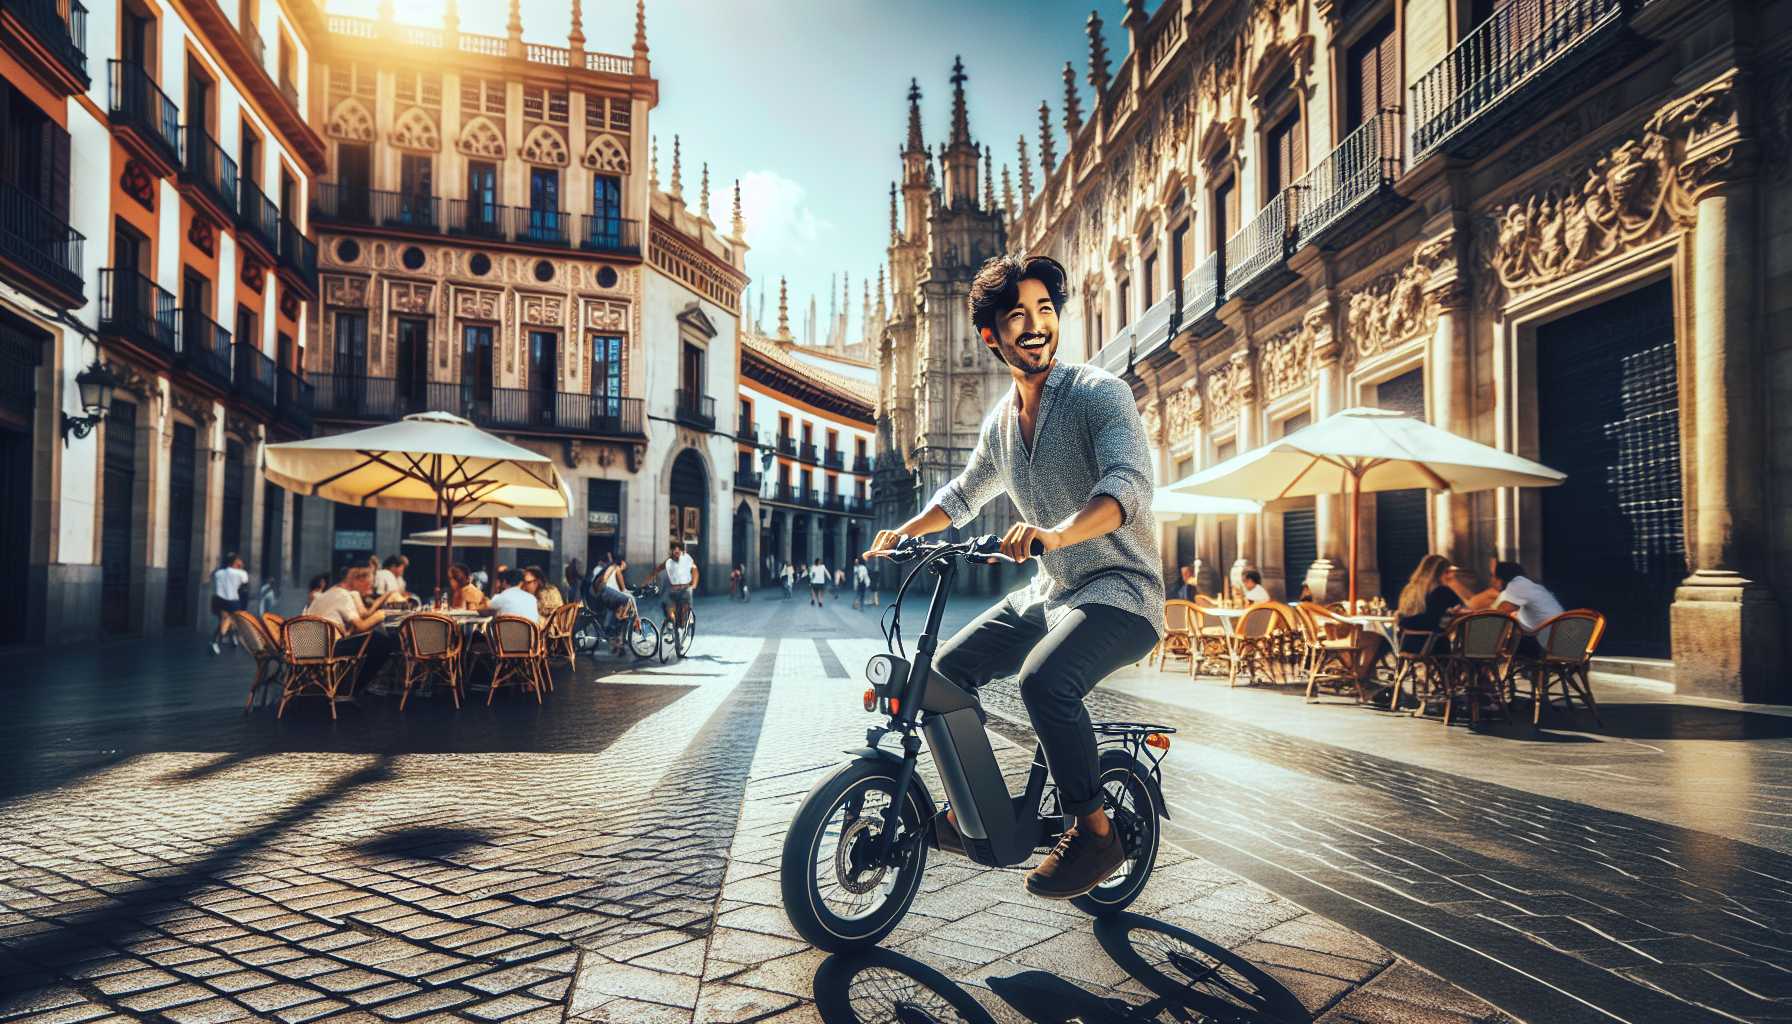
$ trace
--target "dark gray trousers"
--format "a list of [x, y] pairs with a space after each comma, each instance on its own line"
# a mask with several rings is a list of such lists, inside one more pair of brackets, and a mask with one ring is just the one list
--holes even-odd
[[996, 677], [1018, 673], [1019, 690], [1057, 789], [1064, 814], [1085, 815], [1101, 807], [1096, 739], [1082, 698], [1117, 668], [1143, 658], [1158, 641], [1154, 628], [1143, 616], [1107, 605], [1089, 604], [1072, 609], [1054, 628], [1048, 628], [1041, 608], [1023, 617], [1010, 610], [1006, 600], [985, 611], [937, 648], [933, 668], [959, 686], [976, 689]]

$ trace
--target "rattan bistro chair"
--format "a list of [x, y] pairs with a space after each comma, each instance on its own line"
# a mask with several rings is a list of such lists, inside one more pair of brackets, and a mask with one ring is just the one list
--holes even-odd
[[498, 689], [506, 683], [533, 692], [540, 704], [544, 688], [542, 677], [545, 673], [545, 647], [542, 630], [532, 620], [520, 616], [497, 615], [490, 622], [485, 632], [494, 663], [487, 703], [490, 705]]
[[289, 700], [309, 692], [315, 692], [325, 697], [329, 703], [331, 719], [335, 720], [338, 695], [351, 681], [372, 634], [363, 634], [362, 642], [353, 653], [336, 653], [335, 644], [342, 635], [336, 623], [323, 617], [302, 615], [284, 622], [282, 654], [284, 673], [282, 695], [276, 717], [282, 717]]
[[[1389, 710], [1400, 710], [1402, 691], [1409, 689], [1422, 710], [1429, 693], [1440, 686], [1444, 669], [1442, 663], [1443, 651], [1447, 644], [1442, 631], [1398, 630], [1399, 641], [1392, 650], [1395, 666]], [[1412, 652], [1405, 650], [1405, 641], [1414, 638], [1422, 640], [1419, 650]]]
[[1294, 629], [1294, 613], [1285, 605], [1272, 601], [1266, 601], [1250, 606], [1239, 619], [1229, 645], [1229, 686], [1236, 686], [1242, 671], [1248, 686], [1261, 673], [1274, 681], [1275, 659], [1285, 650], [1285, 641]]
[[[1198, 674], [1220, 674], [1217, 666], [1228, 666], [1230, 657], [1231, 623], [1222, 617], [1208, 615], [1204, 610], [1215, 606], [1213, 599], [1204, 595], [1197, 595], [1193, 601], [1192, 620], [1193, 640], [1190, 661], [1190, 678]], [[1212, 672], [1202, 673], [1202, 668], [1215, 668]]]
[[1305, 699], [1309, 703], [1316, 701], [1321, 692], [1352, 693], [1360, 703], [1364, 699], [1359, 672], [1359, 660], [1361, 656], [1361, 628], [1351, 623], [1344, 622], [1328, 611], [1310, 603], [1301, 603], [1292, 607], [1305, 644], [1301, 664], [1307, 677]]
[[[1443, 661], [1442, 686], [1433, 690], [1432, 696], [1441, 698], [1443, 705], [1443, 723], [1448, 726], [1457, 698], [1467, 699], [1472, 723], [1478, 723], [1483, 702], [1490, 704], [1504, 715], [1506, 711], [1504, 691], [1519, 633], [1517, 621], [1508, 613], [1494, 610], [1482, 610], [1463, 615], [1452, 622], [1448, 630], [1451, 649]], [[1425, 706], [1422, 702], [1415, 715], [1423, 713]]]
[[1605, 629], [1605, 618], [1601, 613], [1588, 609], [1577, 609], [1564, 612], [1541, 623], [1535, 633], [1549, 632], [1540, 658], [1519, 660], [1514, 666], [1511, 678], [1516, 695], [1529, 695], [1533, 706], [1533, 725], [1539, 724], [1544, 705], [1550, 701], [1552, 691], [1559, 683], [1564, 709], [1572, 711], [1575, 700], [1579, 699], [1592, 714], [1597, 725], [1603, 726], [1590, 688], [1589, 664]]
[[404, 661], [402, 691], [399, 707], [403, 711], [413, 686], [438, 681], [448, 688], [457, 709], [461, 706], [462, 689], [461, 676], [462, 632], [459, 624], [449, 616], [432, 613], [417, 613], [407, 617], [400, 625], [398, 631]]
[[278, 685], [283, 669], [281, 653], [261, 622], [248, 613], [240, 610], [231, 613], [232, 624], [241, 642], [254, 658], [255, 674], [245, 702], [244, 713], [248, 712], [253, 706], [257, 693], [265, 686]]
[[[577, 619], [582, 607], [580, 602], [568, 602], [555, 609], [544, 622], [544, 641], [550, 658], [563, 656], [571, 669], [576, 669], [576, 651], [573, 641], [573, 635]], [[547, 677], [547, 685], [550, 692], [553, 687], [551, 672]]]
[[1171, 599], [1164, 602], [1165, 633], [1158, 646], [1156, 662], [1158, 670], [1162, 670], [1167, 660], [1172, 657], [1194, 658], [1195, 629], [1195, 607], [1192, 602], [1179, 599]]

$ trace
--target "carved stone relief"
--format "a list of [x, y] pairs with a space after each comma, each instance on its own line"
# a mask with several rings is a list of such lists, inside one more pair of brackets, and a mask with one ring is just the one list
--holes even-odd
[[546, 125], [538, 125], [529, 132], [518, 153], [525, 162], [542, 166], [565, 167], [570, 163], [570, 156], [565, 138], [559, 131]]
[[1375, 279], [1347, 295], [1344, 301], [1346, 335], [1349, 342], [1348, 354], [1358, 358], [1367, 358], [1392, 349], [1434, 329], [1438, 311], [1437, 296], [1427, 291], [1427, 285], [1441, 272], [1454, 269], [1450, 254], [1454, 243], [1452, 236], [1447, 235], [1418, 246], [1408, 263]]
[[455, 318], [491, 321], [499, 320], [502, 293], [495, 290], [452, 287]]
[[464, 154], [475, 157], [501, 159], [505, 154], [505, 146], [502, 131], [488, 118], [482, 116], [472, 119], [463, 126], [457, 144], [458, 150]]
[[430, 283], [398, 281], [388, 283], [388, 292], [390, 305], [393, 312], [407, 315], [428, 316], [433, 305], [434, 285]]
[[563, 326], [565, 321], [565, 301], [563, 297], [525, 294], [520, 296], [521, 316], [523, 325], [556, 328]]
[[1259, 371], [1266, 396], [1272, 398], [1288, 393], [1310, 382], [1312, 366], [1312, 340], [1304, 326], [1297, 324], [1278, 333], [1262, 344], [1259, 357]]
[[629, 170], [629, 158], [625, 144], [612, 135], [606, 133], [595, 136], [588, 144], [582, 159], [583, 164], [586, 168], [604, 173], [627, 174]]
[[330, 306], [360, 308], [368, 308], [369, 278], [359, 276], [333, 275], [324, 275], [322, 279], [325, 304]]
[[1191, 378], [1170, 392], [1165, 401], [1165, 414], [1169, 435], [1169, 443], [1176, 444], [1190, 439], [1202, 422], [1203, 402], [1197, 379]]
[[351, 98], [338, 103], [326, 125], [325, 136], [339, 140], [360, 143], [370, 143], [374, 141], [375, 130], [372, 115], [359, 100]]
[[390, 140], [395, 147], [412, 150], [434, 152], [440, 149], [440, 136], [433, 117], [422, 108], [411, 107], [396, 119]]

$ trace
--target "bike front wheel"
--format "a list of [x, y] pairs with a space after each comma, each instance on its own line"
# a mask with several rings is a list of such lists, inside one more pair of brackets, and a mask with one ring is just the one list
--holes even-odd
[[627, 631], [626, 640], [628, 646], [638, 659], [652, 657], [659, 648], [659, 638], [657, 629], [652, 622], [637, 616], [631, 622]]
[[574, 648], [580, 653], [590, 653], [596, 649], [600, 640], [600, 633], [595, 615], [588, 609], [582, 609], [577, 617], [572, 636]]
[[687, 656], [692, 647], [697, 626], [694, 610], [686, 613], [686, 620], [684, 625], [676, 631], [676, 652], [681, 659]]
[[1103, 884], [1070, 902], [1079, 909], [1096, 917], [1103, 917], [1120, 912], [1132, 903], [1144, 888], [1154, 865], [1161, 839], [1161, 810], [1143, 764], [1122, 750], [1110, 749], [1102, 753], [1099, 763], [1099, 779], [1104, 807], [1114, 827], [1119, 830], [1128, 858]]
[[781, 896], [787, 917], [803, 938], [823, 951], [840, 952], [870, 947], [890, 933], [908, 910], [921, 884], [928, 849], [922, 831], [927, 823], [917, 791], [921, 781], [914, 778], [898, 816], [891, 863], [870, 863], [883, 832], [883, 817], [895, 795], [894, 771], [885, 759], [859, 758], [822, 779], [806, 796], [784, 839], [780, 869]]

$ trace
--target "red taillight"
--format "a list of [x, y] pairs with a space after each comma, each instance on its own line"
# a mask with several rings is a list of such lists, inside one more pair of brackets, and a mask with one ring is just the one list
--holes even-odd
[[888, 701], [891, 715], [900, 715], [900, 702], [899, 698], [892, 698]]
[[1168, 751], [1170, 744], [1169, 738], [1165, 735], [1160, 733], [1151, 733], [1146, 736], [1144, 742], [1147, 746], [1164, 751]]
[[868, 688], [864, 693], [863, 698], [863, 709], [868, 712], [876, 710], [877, 696], [875, 689]]

